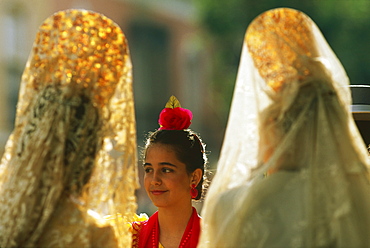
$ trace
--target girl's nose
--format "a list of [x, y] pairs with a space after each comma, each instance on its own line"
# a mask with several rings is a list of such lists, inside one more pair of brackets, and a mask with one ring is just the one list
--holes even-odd
[[159, 173], [155, 171], [153, 174], [153, 178], [152, 179], [151, 184], [156, 186], [160, 185], [162, 181], [161, 180]]

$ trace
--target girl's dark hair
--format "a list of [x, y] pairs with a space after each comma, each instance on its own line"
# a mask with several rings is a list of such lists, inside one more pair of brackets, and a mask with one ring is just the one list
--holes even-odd
[[194, 200], [198, 200], [201, 199], [203, 190], [205, 188], [204, 181], [206, 181], [206, 173], [205, 173], [207, 161], [207, 157], [205, 151], [205, 146], [200, 138], [196, 133], [189, 129], [184, 130], [158, 130], [149, 134], [149, 136], [146, 141], [145, 148], [143, 152], [143, 155], [145, 158], [147, 149], [153, 144], [163, 144], [171, 146], [174, 150], [179, 161], [180, 161], [186, 165], [186, 169], [189, 174], [196, 170], [198, 168], [202, 170], [202, 176], [200, 181], [196, 188], [198, 190], [198, 194]]

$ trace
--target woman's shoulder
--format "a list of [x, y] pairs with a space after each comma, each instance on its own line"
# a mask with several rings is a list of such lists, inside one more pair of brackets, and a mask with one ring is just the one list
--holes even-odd
[[105, 248], [112, 247], [118, 247], [117, 238], [115, 235], [113, 227], [111, 226], [100, 227], [96, 225], [91, 225], [90, 227], [91, 241], [92, 244], [97, 247], [107, 247]]

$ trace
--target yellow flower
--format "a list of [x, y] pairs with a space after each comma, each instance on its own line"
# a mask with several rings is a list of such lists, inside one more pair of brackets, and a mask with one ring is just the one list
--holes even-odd
[[140, 213], [140, 215], [134, 214], [134, 221], [145, 221], [149, 219], [148, 215], [144, 213]]

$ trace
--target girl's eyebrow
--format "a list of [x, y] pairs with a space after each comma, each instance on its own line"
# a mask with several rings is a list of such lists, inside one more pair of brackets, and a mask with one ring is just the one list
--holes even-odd
[[176, 165], [168, 162], [161, 162], [160, 165], [167, 166], [178, 167]]
[[[159, 164], [159, 165], [164, 166], [169, 166], [177, 168], [178, 167], [174, 164], [167, 162], [162, 162], [160, 163]], [[148, 166], [152, 166], [152, 164], [147, 162], [143, 164], [143, 167]]]

